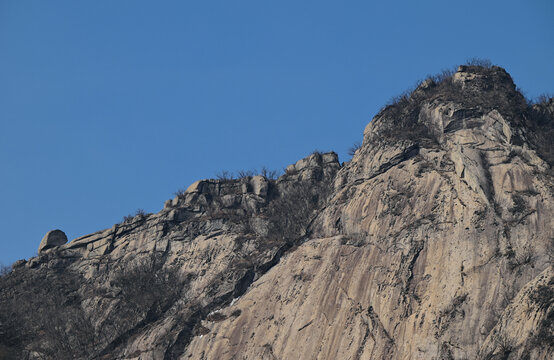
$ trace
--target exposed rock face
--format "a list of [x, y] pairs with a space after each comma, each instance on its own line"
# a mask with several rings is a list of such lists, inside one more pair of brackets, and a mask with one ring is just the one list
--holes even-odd
[[66, 244], [68, 240], [66, 235], [63, 231], [56, 229], [57, 230], [52, 230], [47, 233], [42, 239], [38, 249], [39, 253], [50, 248]]
[[[279, 261], [280, 257], [305, 237], [310, 222], [325, 202], [333, 179], [340, 166], [336, 153], [310, 155], [276, 181], [257, 176], [235, 180], [201, 180], [191, 185], [186, 192], [167, 203], [159, 214], [139, 215], [105, 230], [76, 239], [65, 245], [40, 254], [2, 280], [2, 292], [0, 299], [4, 305], [0, 320], [3, 331], [12, 335], [5, 345], [16, 347], [24, 345], [23, 355], [32, 358], [33, 351], [49, 358], [177, 358], [195, 335], [201, 334], [204, 328], [199, 321], [212, 311], [229, 303], [248, 289], [249, 285]], [[35, 337], [35, 341], [21, 340], [27, 334], [40, 332], [48, 325], [51, 318], [59, 318], [62, 324], [69, 323], [63, 331], [57, 328], [51, 338]], [[44, 298], [53, 297], [52, 305], [44, 303]], [[79, 331], [73, 328], [74, 322], [80, 325]], [[35, 307], [35, 318], [28, 316]], [[49, 289], [39, 285], [49, 282]], [[43, 292], [39, 298], [33, 295], [37, 292]]]
[[[185, 193], [167, 202], [160, 213], [135, 218], [98, 233], [79, 238], [28, 261], [0, 280], [2, 309], [0, 331], [7, 335], [0, 344], [24, 358], [66, 356], [75, 358], [174, 359], [551, 359], [554, 354], [554, 182], [549, 134], [554, 126], [552, 100], [529, 107], [504, 69], [463, 66], [451, 77], [426, 81], [409, 96], [383, 109], [366, 128], [363, 145], [342, 168], [335, 153], [314, 154], [288, 167], [287, 172], [276, 181], [258, 176], [229, 181], [201, 180], [190, 186]], [[66, 296], [61, 309], [84, 324], [75, 330], [68, 318], [53, 312], [59, 323], [56, 330], [68, 339], [61, 345], [54, 336], [44, 336], [40, 344], [25, 337], [45, 327], [41, 321], [26, 315], [25, 308], [34, 306], [29, 293], [44, 279], [50, 279], [52, 290], [39, 288], [46, 298], [62, 291]], [[8, 319], [17, 319], [26, 326], [19, 327]]]
[[[205, 322], [211, 333], [201, 338], [196, 337], [188, 348], [187, 356], [197, 359], [202, 352], [207, 359], [231, 358], [249, 354], [248, 358], [409, 359], [467, 359], [509, 356], [513, 358], [550, 358], [553, 353], [552, 313], [554, 309], [552, 283], [543, 279], [550, 292], [545, 291], [542, 307], [535, 305], [522, 289], [552, 273], [553, 212], [553, 178], [547, 174], [550, 167], [530, 148], [520, 116], [512, 110], [520, 100], [508, 74], [501, 69], [473, 69], [464, 67], [454, 75], [454, 82], [463, 81], [463, 91], [476, 91], [485, 101], [457, 95], [448, 100], [449, 92], [418, 89], [401, 109], [385, 108], [368, 126], [364, 135], [364, 143], [352, 160], [336, 174], [333, 195], [312, 226], [312, 238], [273, 269], [224, 314], [241, 309], [240, 317], [215, 323]], [[410, 139], [402, 134], [407, 126], [420, 134]], [[398, 115], [412, 117], [412, 123], [403, 124]]]

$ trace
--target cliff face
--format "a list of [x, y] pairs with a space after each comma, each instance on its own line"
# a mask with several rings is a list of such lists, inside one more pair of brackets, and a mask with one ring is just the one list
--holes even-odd
[[330, 184], [340, 166], [336, 153], [312, 155], [289, 167], [286, 174], [275, 180], [257, 176], [233, 180], [204, 180], [196, 182], [174, 199], [166, 202], [163, 210], [156, 214], [140, 214], [108, 229], [76, 239], [62, 246], [49, 245], [49, 234], [42, 242], [38, 256], [26, 262], [16, 262], [13, 273], [1, 278], [0, 350], [16, 358], [133, 358], [174, 359], [184, 352], [192, 338], [206, 331], [200, 320], [208, 318], [210, 313], [242, 295], [252, 283], [279, 261], [280, 257], [305, 237], [310, 222], [325, 202], [330, 190]]
[[197, 359], [550, 359], [554, 354], [554, 179], [552, 172], [554, 101], [528, 106], [504, 69], [463, 66], [455, 74], [425, 81], [410, 94], [383, 109], [366, 128], [362, 147], [341, 167], [334, 153], [312, 155], [290, 166], [282, 177], [273, 181], [260, 176], [226, 181], [200, 180], [154, 215], [141, 215], [108, 229], [41, 252], [39, 256], [14, 267], [14, 271], [0, 279], [2, 312], [0, 319], [3, 351], [24, 358], [60, 358]]

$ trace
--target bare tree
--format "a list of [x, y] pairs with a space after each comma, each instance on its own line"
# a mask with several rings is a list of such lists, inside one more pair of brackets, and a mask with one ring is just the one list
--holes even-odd
[[350, 156], [354, 156], [354, 155], [359, 148], [360, 150], [361, 144], [359, 141], [356, 141], [348, 150], [348, 155]]

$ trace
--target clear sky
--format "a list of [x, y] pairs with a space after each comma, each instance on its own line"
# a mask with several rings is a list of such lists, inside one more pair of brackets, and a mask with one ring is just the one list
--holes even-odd
[[0, 262], [6, 264], [35, 255], [42, 236], [51, 229], [61, 228], [71, 239], [111, 226], [139, 208], [156, 213], [173, 193], [198, 179], [215, 177], [218, 172], [265, 167], [279, 170], [317, 149], [336, 151], [344, 162], [348, 147], [361, 139], [364, 127], [386, 101], [424, 77], [478, 56], [506, 68], [528, 97], [554, 91], [554, 4], [551, 0], [504, 1], [238, 1], [114, 1], [0, 0]]

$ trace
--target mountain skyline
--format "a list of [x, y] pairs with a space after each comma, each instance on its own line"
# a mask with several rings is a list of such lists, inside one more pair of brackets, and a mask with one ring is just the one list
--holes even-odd
[[262, 4], [258, 2], [194, 4], [171, 1], [160, 7], [144, 1], [125, 2], [99, 1], [84, 5], [70, 1], [44, 2], [3, 1], [0, 6], [0, 160], [2, 168], [0, 218], [4, 234], [0, 244], [0, 263], [8, 265], [21, 258], [33, 256], [42, 237], [50, 230], [60, 228], [72, 239], [110, 226], [140, 208], [156, 213], [173, 193], [200, 179], [216, 177], [219, 172], [266, 167], [279, 170], [316, 149], [337, 151], [341, 162], [349, 159], [347, 152], [352, 144], [361, 140], [361, 131], [385, 103], [428, 75], [459, 65], [473, 57], [487, 58], [509, 70], [516, 83], [532, 98], [552, 90], [554, 54], [553, 4], [548, 1], [516, 1], [466, 2], [461, 6], [442, 1], [373, 4], [357, 1], [340, 6], [332, 2]]
[[554, 354], [554, 97], [528, 103], [506, 70], [483, 60], [474, 60], [451, 71], [433, 75], [383, 107], [363, 131], [363, 140], [349, 161], [340, 163], [336, 153], [316, 151], [288, 166], [282, 176], [246, 174], [197, 181], [168, 200], [158, 213], [139, 212], [111, 226], [68, 242], [64, 231], [50, 231], [40, 244], [38, 256], [14, 263], [10, 271], [0, 273], [0, 359], [200, 359], [204, 360], [259, 359], [466, 359], [547, 360]]

